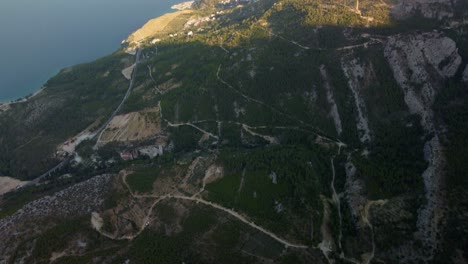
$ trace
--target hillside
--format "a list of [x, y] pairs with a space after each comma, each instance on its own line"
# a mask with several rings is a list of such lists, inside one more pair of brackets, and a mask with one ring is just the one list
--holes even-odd
[[467, 226], [468, 94], [468, 5], [463, 1], [400, 1], [270, 0], [226, 2], [202, 0], [195, 3], [193, 9], [175, 12], [150, 21], [130, 36], [119, 51], [95, 62], [62, 70], [38, 96], [0, 112], [0, 174], [23, 180], [36, 180], [4, 195], [0, 203], [0, 232], [5, 239], [0, 242], [0, 263], [46, 262], [65, 263], [465, 263], [468, 258]]

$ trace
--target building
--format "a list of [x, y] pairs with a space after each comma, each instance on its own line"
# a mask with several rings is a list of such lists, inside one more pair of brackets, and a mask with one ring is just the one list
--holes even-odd
[[122, 153], [121, 151], [120, 156], [124, 161], [133, 160], [133, 156], [132, 156], [131, 152], [125, 151], [123, 152]]
[[163, 154], [163, 150], [162, 145], [158, 145], [160, 146], [149, 146], [141, 148], [138, 150], [141, 155], [149, 157], [150, 159], [154, 158], [158, 156], [162, 156]]
[[139, 155], [138, 151], [134, 150], [132, 151], [124, 151], [120, 153], [120, 157], [125, 161], [127, 161], [135, 159], [139, 157]]

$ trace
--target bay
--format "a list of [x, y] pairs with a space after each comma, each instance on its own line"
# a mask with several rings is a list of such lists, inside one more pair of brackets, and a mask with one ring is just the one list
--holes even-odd
[[108, 54], [118, 49], [122, 40], [149, 20], [171, 11], [170, 7], [179, 2], [176, 0], [0, 0], [0, 102], [15, 100], [37, 91], [45, 82], [62, 68], [77, 64], [91, 61]]

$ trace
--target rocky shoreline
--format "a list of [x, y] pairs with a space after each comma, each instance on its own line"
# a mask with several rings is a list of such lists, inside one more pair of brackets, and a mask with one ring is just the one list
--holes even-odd
[[171, 6], [171, 9], [178, 10], [183, 10], [192, 8], [194, 3], [196, 2], [194, 1], [188, 1], [184, 2]]
[[39, 94], [46, 88], [44, 87], [42, 87], [42, 88], [32, 94], [19, 99], [6, 102], [0, 102], [0, 112], [9, 110], [11, 105], [19, 103], [23, 103], [26, 102]]

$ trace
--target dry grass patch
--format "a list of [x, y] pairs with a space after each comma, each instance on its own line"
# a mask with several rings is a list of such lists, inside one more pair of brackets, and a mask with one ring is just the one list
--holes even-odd
[[166, 14], [157, 18], [149, 20], [145, 25], [133, 33], [128, 37], [127, 42], [138, 42], [150, 37], [159, 33], [174, 33], [169, 30], [171, 29], [170, 24], [173, 22], [177, 22], [177, 20], [182, 18], [186, 15], [194, 12], [190, 10], [182, 10], [184, 11], [179, 11], [171, 13]]
[[138, 112], [127, 113], [127, 114], [115, 116], [104, 131], [100, 139], [101, 144], [113, 141], [120, 141], [120, 142], [141, 140], [149, 138], [155, 135], [161, 131], [161, 125], [159, 113], [159, 108], [155, 107]]
[[4, 176], [6, 177], [0, 177], [0, 195], [1, 195], [15, 189], [16, 187], [21, 186], [27, 183], [10, 177]]

